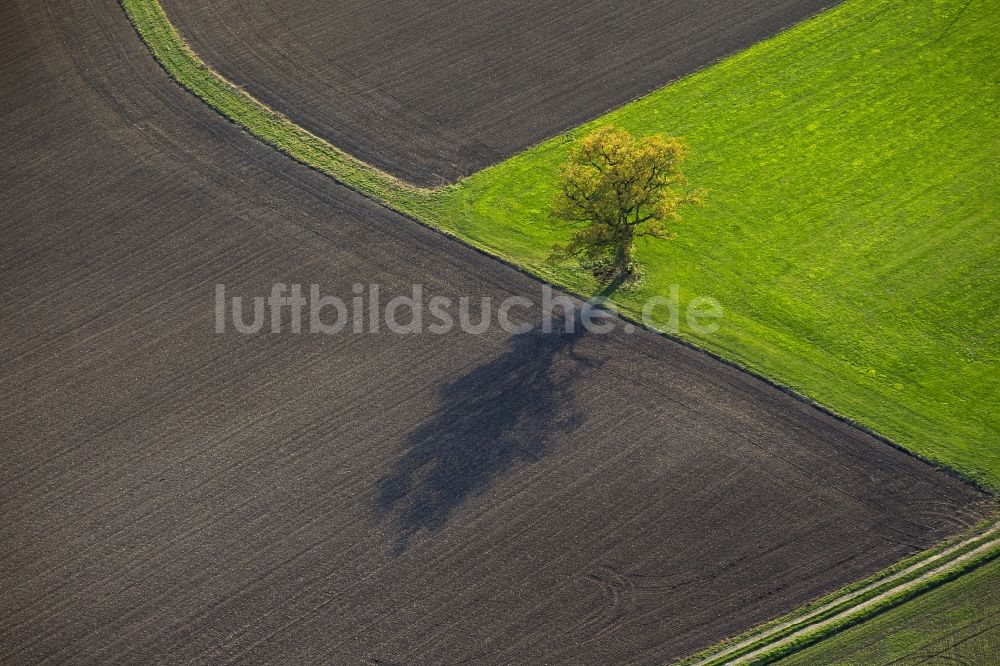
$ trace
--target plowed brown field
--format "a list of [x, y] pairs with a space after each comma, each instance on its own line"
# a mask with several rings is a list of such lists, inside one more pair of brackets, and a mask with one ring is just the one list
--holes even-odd
[[509, 336], [496, 329], [483, 335], [217, 335], [213, 329], [213, 285], [224, 282], [235, 295], [267, 294], [273, 281], [319, 283], [327, 293], [349, 293], [351, 283], [379, 282], [387, 297], [417, 282], [445, 297], [522, 294], [537, 300], [539, 285], [528, 277], [377, 206], [247, 137], [169, 79], [148, 54], [114, 0], [20, 0], [0, 8], [0, 211], [0, 421], [4, 443], [0, 485], [0, 663], [293, 663], [362, 664], [654, 663], [690, 653], [925, 547], [983, 515], [983, 494], [734, 368], [653, 334]]
[[767, 37], [831, 5], [837, 0], [615, 0], [565, 0], [542, 2], [515, 0], [444, 1], [440, 0], [337, 0], [162, 0], [167, 13], [199, 54], [222, 74], [310, 130], [365, 161], [418, 184], [435, 185], [464, 176]]

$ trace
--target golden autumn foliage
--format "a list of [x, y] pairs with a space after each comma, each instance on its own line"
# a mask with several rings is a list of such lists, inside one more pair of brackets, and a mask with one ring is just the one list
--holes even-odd
[[701, 192], [687, 190], [687, 182], [680, 169], [688, 150], [681, 139], [658, 135], [636, 138], [625, 130], [607, 126], [589, 133], [574, 147], [561, 167], [559, 190], [549, 214], [555, 219], [573, 224], [574, 231], [569, 244], [555, 248], [553, 259], [575, 257], [599, 279], [624, 281], [636, 277], [637, 269], [634, 258], [634, 239], [645, 236], [668, 239], [674, 236], [668, 225], [680, 220], [678, 210], [682, 205], [700, 202]]

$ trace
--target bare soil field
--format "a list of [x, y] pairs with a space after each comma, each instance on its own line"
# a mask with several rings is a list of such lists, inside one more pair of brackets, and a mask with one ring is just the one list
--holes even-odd
[[215, 334], [213, 300], [217, 282], [241, 296], [267, 295], [273, 282], [320, 284], [326, 293], [349, 294], [353, 283], [379, 283], [386, 299], [420, 282], [433, 295], [540, 298], [537, 281], [380, 207], [251, 139], [171, 81], [151, 58], [114, 0], [20, 0], [0, 7], [0, 211], [0, 391], [4, 455], [0, 478], [0, 663], [308, 663], [361, 664], [658, 663], [693, 652], [873, 572], [976, 521], [992, 505], [975, 489], [711, 357], [652, 334], [510, 336], [495, 328], [481, 335]]
[[225, 76], [309, 130], [359, 158], [416, 184], [431, 185], [454, 181], [769, 36], [833, 4], [836, 0], [713, 0], [709, 2], [662, 0], [523, 2], [516, 0], [460, 2], [436, 0], [355, 2], [312, 0], [163, 0], [169, 17], [202, 57]]

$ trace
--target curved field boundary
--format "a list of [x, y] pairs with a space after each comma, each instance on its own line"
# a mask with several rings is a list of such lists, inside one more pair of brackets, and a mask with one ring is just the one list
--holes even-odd
[[305, 165], [320, 171], [349, 187], [403, 212], [418, 209], [420, 199], [434, 190], [414, 186], [352, 156], [298, 125], [237, 86], [209, 67], [188, 45], [170, 21], [158, 0], [120, 0], [121, 5], [147, 47], [172, 78], [226, 118], [246, 129], [251, 134]]
[[1000, 523], [993, 523], [958, 541], [945, 542], [936, 548], [928, 550], [885, 570], [874, 577], [847, 587], [804, 607], [790, 615], [766, 624], [748, 633], [679, 662], [679, 666], [721, 666], [725, 664], [757, 665], [771, 663], [900, 604], [941, 584], [970, 571], [1000, 555]]
[[[305, 129], [214, 71], [192, 50], [173, 26], [158, 0], [118, 0], [149, 51], [172, 78], [221, 115], [293, 159], [328, 176], [383, 205], [425, 224], [423, 212], [431, 205], [434, 194], [455, 185], [432, 188], [416, 187], [347, 153]], [[874, 577], [852, 585], [733, 640], [725, 642], [680, 663], [686, 666], [715, 666], [723, 664], [755, 664], [770, 663], [907, 600], [1000, 555], [1000, 523], [957, 542], [951, 541], [896, 564]], [[521, 266], [494, 250], [462, 238], [464, 242], [517, 267]], [[434, 228], [450, 236], [450, 232], [432, 224]]]

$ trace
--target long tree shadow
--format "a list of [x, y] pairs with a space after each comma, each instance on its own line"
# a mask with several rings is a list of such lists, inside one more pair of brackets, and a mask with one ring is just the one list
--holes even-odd
[[396, 537], [393, 554], [405, 552], [413, 535], [422, 529], [433, 531], [443, 526], [458, 506], [480, 492], [519, 461], [535, 462], [548, 452], [555, 434], [573, 432], [586, 418], [577, 407], [571, 390], [581, 363], [592, 367], [596, 362], [575, 353], [574, 346], [585, 333], [578, 319], [568, 332], [564, 323], [560, 330], [549, 333], [535, 332], [511, 336], [506, 352], [442, 387], [440, 405], [433, 417], [408, 435], [404, 443], [405, 453], [390, 473], [380, 481], [375, 510], [378, 520], [392, 520]]

